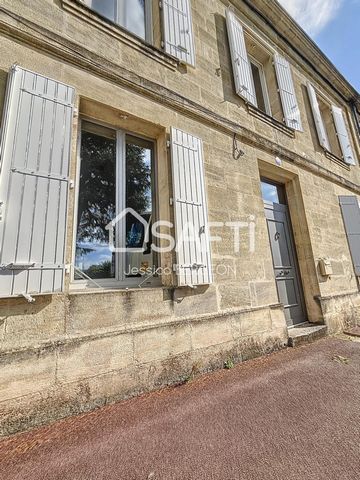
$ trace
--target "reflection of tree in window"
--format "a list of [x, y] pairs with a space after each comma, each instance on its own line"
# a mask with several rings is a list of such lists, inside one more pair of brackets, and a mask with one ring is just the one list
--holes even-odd
[[[151, 151], [134, 143], [127, 142], [126, 151], [126, 206], [133, 209], [137, 213], [143, 217], [149, 223], [152, 212], [151, 172]], [[144, 238], [144, 226], [136, 219], [132, 215], [128, 215], [126, 221], [126, 243], [128, 247], [137, 248], [141, 248]]]
[[116, 216], [115, 201], [116, 196], [115, 191], [115, 172], [116, 164], [115, 141], [113, 140], [86, 132], [83, 132], [81, 151], [81, 162], [80, 185], [78, 209], [78, 241], [85, 241], [89, 239], [101, 242], [107, 241], [108, 234], [104, 227]]
[[[78, 205], [77, 244], [76, 242], [76, 266], [81, 269], [92, 278], [113, 278], [115, 273], [114, 255], [108, 250], [108, 233], [106, 229], [107, 224], [116, 217], [116, 149], [115, 132], [109, 131], [109, 137], [82, 130], [80, 183]], [[89, 126], [89, 130], [98, 129], [102, 127]]]

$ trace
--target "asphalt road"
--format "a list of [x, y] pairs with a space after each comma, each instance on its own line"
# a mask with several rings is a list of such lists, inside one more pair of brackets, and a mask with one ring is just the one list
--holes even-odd
[[360, 343], [336, 339], [326, 339], [309, 346], [285, 351], [238, 366], [233, 369], [204, 376], [184, 386], [165, 390], [108, 407], [0, 442], [0, 478], [6, 480], [169, 480], [236, 479], [356, 480], [360, 478]]

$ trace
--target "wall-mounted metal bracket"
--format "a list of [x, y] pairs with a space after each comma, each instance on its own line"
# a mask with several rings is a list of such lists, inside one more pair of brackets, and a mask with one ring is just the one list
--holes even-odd
[[30, 295], [30, 294], [24, 292], [21, 294], [28, 302], [29, 303], [33, 303], [35, 302], [35, 298]]

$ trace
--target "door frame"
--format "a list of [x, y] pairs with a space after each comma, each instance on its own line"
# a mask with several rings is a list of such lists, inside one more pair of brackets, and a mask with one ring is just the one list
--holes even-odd
[[[303, 292], [308, 321], [309, 323], [324, 324], [324, 319], [320, 304], [317, 299], [320, 295], [320, 288], [316, 262], [314, 257], [310, 234], [303, 198], [301, 182], [297, 171], [293, 172], [273, 163], [258, 159], [259, 175], [259, 186], [260, 184], [260, 178], [264, 178], [275, 184], [279, 184], [284, 186], [287, 202], [295, 249], [297, 256], [300, 278], [303, 289]], [[286, 165], [287, 167], [292, 168], [292, 165]], [[271, 249], [269, 241], [269, 251]]]
[[[281, 191], [282, 195], [279, 195], [279, 203], [276, 203], [264, 200], [264, 209], [274, 212], [274, 218], [276, 222], [276, 211], [281, 212], [284, 214], [286, 221], [286, 227], [288, 230], [288, 239], [289, 245], [288, 247], [291, 253], [293, 264], [294, 276], [297, 282], [299, 298], [299, 305], [301, 308], [303, 317], [303, 321], [288, 325], [288, 328], [292, 328], [300, 326], [308, 322], [308, 318], [304, 293], [297, 252], [289, 209], [285, 185], [278, 182], [273, 181], [261, 176], [260, 181], [277, 187]], [[279, 291], [278, 279], [275, 272], [276, 268], [275, 265], [273, 249], [270, 236], [269, 228], [268, 224], [270, 220], [266, 217], [269, 236], [269, 240], [274, 270], [274, 275], [279, 301], [281, 301]], [[273, 205], [277, 205], [277, 208]]]

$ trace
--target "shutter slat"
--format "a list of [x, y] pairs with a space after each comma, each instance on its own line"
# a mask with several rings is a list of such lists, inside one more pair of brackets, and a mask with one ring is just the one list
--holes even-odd
[[318, 136], [319, 140], [321, 146], [328, 151], [331, 151], [330, 145], [328, 137], [324, 123], [322, 117], [315, 89], [310, 82], [307, 86], [308, 93], [313, 115]]
[[343, 217], [350, 250], [356, 275], [360, 277], [360, 208], [358, 199], [354, 196], [340, 196], [339, 199]]
[[226, 18], [229, 41], [232, 63], [236, 93], [250, 103], [257, 107], [257, 102], [250, 63], [248, 57], [243, 28], [241, 24], [231, 9], [227, 9], [226, 14]]
[[[24, 294], [51, 293], [63, 291], [65, 248], [69, 166], [73, 109], [75, 93], [73, 88], [16, 66], [10, 72], [7, 93], [7, 105], [4, 118], [1, 143], [2, 147], [0, 186], [0, 201], [4, 201], [3, 218], [0, 224], [0, 266], [0, 296], [4, 297]], [[20, 266], [17, 271], [8, 270], [6, 266], [13, 263]], [[25, 267], [33, 262], [35, 266]]]
[[300, 111], [296, 95], [290, 64], [286, 59], [277, 53], [274, 55], [274, 62], [277, 78], [281, 100], [283, 108], [285, 122], [288, 127], [298, 131], [303, 131]]
[[180, 61], [190, 65], [195, 66], [195, 51], [194, 36], [192, 20], [190, 0], [164, 0], [162, 4], [164, 31], [164, 37], [165, 51], [171, 55], [179, 59]]
[[332, 106], [332, 111], [335, 125], [339, 141], [343, 155], [344, 162], [350, 165], [356, 165], [355, 156], [352, 148], [350, 139], [346, 125], [342, 109], [333, 105]]
[[[203, 161], [202, 140], [172, 127], [171, 134], [172, 166], [175, 224], [178, 286], [187, 286], [206, 285], [212, 283], [212, 273], [210, 243], [209, 237]], [[186, 241], [189, 235], [194, 236], [192, 241]]]

